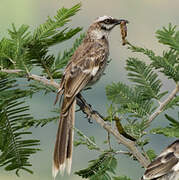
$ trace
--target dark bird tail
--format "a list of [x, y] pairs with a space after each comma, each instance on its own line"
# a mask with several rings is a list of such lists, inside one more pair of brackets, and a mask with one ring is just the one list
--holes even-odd
[[76, 101], [75, 98], [69, 107], [68, 110], [64, 111], [63, 110], [64, 105], [65, 101], [63, 102], [62, 107], [58, 129], [56, 137], [56, 141], [55, 145], [53, 161], [52, 174], [54, 178], [55, 178], [59, 170], [62, 175], [63, 175], [65, 168], [66, 168], [67, 173], [70, 174], [71, 170], [72, 159], [73, 143], [74, 128], [75, 114], [75, 109]]

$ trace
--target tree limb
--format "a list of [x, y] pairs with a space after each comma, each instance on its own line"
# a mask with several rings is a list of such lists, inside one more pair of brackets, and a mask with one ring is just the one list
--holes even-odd
[[176, 87], [171, 93], [168, 97], [167, 99], [160, 103], [160, 105], [157, 109], [149, 118], [147, 122], [149, 125], [162, 111], [163, 113], [163, 111], [166, 106], [176, 95], [179, 91], [179, 84], [177, 83], [176, 82]]
[[114, 129], [108, 123], [104, 121], [101, 115], [97, 112], [92, 110], [91, 106], [85, 102], [84, 98], [77, 96], [77, 103], [79, 107], [80, 105], [81, 110], [91, 118], [93, 119], [116, 138], [117, 142], [122, 144], [128, 148], [136, 159], [139, 161], [142, 166], [146, 168], [150, 162], [139, 152], [134, 142], [132, 141], [131, 141], [120, 134]]
[[[92, 110], [91, 106], [88, 104], [86, 102], [82, 96], [80, 95], [78, 96], [77, 97], [77, 103], [78, 105], [84, 113], [88, 115], [88, 117], [92, 118], [93, 119], [99, 124], [107, 131], [113, 135], [116, 139], [118, 143], [122, 144], [128, 148], [131, 152], [132, 154], [139, 162], [144, 168], [146, 168], [150, 162], [147, 160], [137, 148], [134, 142], [126, 138], [122, 135], [120, 134], [114, 129], [106, 122], [105, 122], [103, 117], [97, 112]], [[58, 89], [59, 88], [59, 84], [54, 81], [49, 80], [44, 77], [39, 76], [34, 74], [31, 74], [27, 76], [29, 77], [27, 78], [32, 79], [41, 82], [47, 85], [50, 85]], [[17, 71], [12, 70], [8, 70], [7, 73], [17, 73], [18, 71], [21, 72], [21, 70], [15, 70]], [[5, 72], [4, 70], [3, 72]]]

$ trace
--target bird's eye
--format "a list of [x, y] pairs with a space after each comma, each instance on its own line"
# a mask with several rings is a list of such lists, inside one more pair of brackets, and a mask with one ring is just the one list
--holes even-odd
[[103, 22], [106, 24], [110, 24], [112, 22], [108, 19], [107, 19]]

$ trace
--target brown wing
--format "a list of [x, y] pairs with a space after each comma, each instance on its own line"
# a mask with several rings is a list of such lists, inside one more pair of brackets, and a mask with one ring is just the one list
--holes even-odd
[[63, 112], [67, 112], [66, 111], [76, 95], [87, 85], [96, 74], [100, 68], [101, 64], [105, 58], [105, 50], [103, 46], [100, 45], [102, 44], [91, 42], [90, 44], [89, 42], [85, 44], [82, 44], [75, 53], [72, 57], [72, 58], [65, 71], [64, 76], [64, 87], [63, 85], [64, 90], [64, 94], [65, 98], [64, 99], [66, 102], [63, 103], [63, 107], [62, 108]]
[[143, 179], [152, 179], [160, 177], [171, 172], [176, 170], [177, 166], [179, 166], [179, 140], [177, 140], [169, 146], [148, 166], [146, 171], [143, 177]]

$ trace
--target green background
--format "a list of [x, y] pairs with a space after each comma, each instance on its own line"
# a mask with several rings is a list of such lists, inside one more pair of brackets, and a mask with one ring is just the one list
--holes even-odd
[[[179, 13], [178, 9], [179, 5], [179, 0], [105, 0], [83, 0], [81, 11], [75, 16], [73, 18], [70, 26], [75, 27], [77, 26], [84, 27], [83, 31], [86, 31], [88, 27], [98, 16], [109, 15], [118, 18], [124, 18], [130, 21], [128, 28], [128, 40], [133, 43], [139, 46], [146, 47], [153, 50], [159, 54], [161, 54], [163, 47], [159, 45], [155, 37], [155, 31], [163, 26], [167, 26], [170, 21], [173, 25], [177, 25], [179, 17]], [[17, 27], [22, 24], [26, 24], [30, 25], [32, 30], [45, 21], [48, 15], [51, 16], [55, 15], [57, 9], [64, 6], [69, 8], [81, 1], [73, 0], [0, 0], [0, 38], [7, 36], [7, 28], [10, 28], [13, 21]], [[90, 104], [101, 113], [105, 115], [105, 111], [107, 102], [105, 94], [105, 86], [112, 82], [122, 81], [128, 83], [126, 76], [126, 72], [124, 68], [127, 57], [134, 56], [126, 47], [122, 46], [119, 26], [113, 30], [110, 36], [110, 56], [112, 60], [106, 71], [106, 75], [90, 90], [83, 93]], [[32, 129], [32, 137], [41, 140], [41, 151], [31, 157], [31, 161], [33, 165], [34, 176], [24, 172], [21, 173], [21, 177], [19, 178], [12, 172], [5, 172], [2, 167], [0, 170], [0, 180], [42, 180], [48, 180], [52, 179], [51, 172], [52, 157], [56, 133], [57, 127], [57, 123], [52, 123], [42, 128], [38, 128]], [[36, 117], [49, 117], [54, 114], [51, 111], [55, 97], [54, 94], [45, 95], [40, 93], [33, 96], [33, 97], [29, 102], [31, 109], [31, 113]], [[93, 124], [89, 124], [82, 113], [77, 113], [76, 118], [76, 126], [88, 136], [97, 135], [96, 139], [98, 144], [101, 145], [104, 140], [104, 137], [107, 135], [99, 125], [94, 122]], [[122, 175], [128, 174], [133, 180], [137, 180], [142, 175], [143, 171], [138, 164], [122, 156], [118, 156], [119, 162], [119, 168], [116, 173]], [[95, 152], [88, 151], [86, 147], [78, 147], [74, 149], [72, 171], [78, 170], [81, 168], [87, 167], [87, 161], [96, 158], [98, 154]], [[157, 153], [169, 143], [173, 141], [173, 139], [158, 135], [151, 135], [152, 142], [147, 148], [154, 147]], [[71, 40], [51, 48], [51, 51], [56, 54], [73, 45]], [[163, 82], [163, 90], [166, 89], [170, 91], [174, 88], [174, 83], [173, 83], [162, 76], [160, 76]], [[152, 127], [168, 124], [161, 115], [156, 121], [152, 123]], [[80, 177], [71, 175], [73, 176], [58, 177], [55, 179], [72, 180], [80, 180]], [[173, 111], [169, 114], [175, 116], [177, 112]], [[112, 145], [117, 149], [120, 147], [116, 144]], [[143, 61], [147, 61], [145, 57]], [[73, 40], [77, 37], [76, 35]]]

